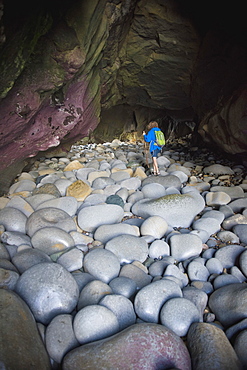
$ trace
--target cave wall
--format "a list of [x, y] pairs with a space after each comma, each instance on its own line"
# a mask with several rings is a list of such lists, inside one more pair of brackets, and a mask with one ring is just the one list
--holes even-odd
[[207, 2], [168, 0], [130, 0], [126, 1], [112, 0], [72, 1], [66, 0], [34, 4], [24, 1], [17, 4], [12, 0], [0, 0], [0, 154], [1, 158], [0, 169], [6, 171], [39, 153], [55, 147], [65, 150], [68, 145], [92, 133], [99, 140], [110, 140], [121, 135], [125, 131], [135, 131], [139, 135], [150, 119], [157, 119], [166, 132], [168, 117], [174, 122], [195, 121], [202, 139], [232, 154], [246, 152], [247, 145], [246, 132], [247, 33], [245, 29], [243, 8], [226, 5], [218, 11]]

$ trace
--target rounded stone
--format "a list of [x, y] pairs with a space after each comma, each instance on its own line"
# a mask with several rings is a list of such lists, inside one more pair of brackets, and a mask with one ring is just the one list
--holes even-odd
[[138, 216], [145, 218], [152, 216], [160, 216], [164, 218], [170, 226], [175, 227], [190, 227], [193, 220], [196, 215], [204, 209], [205, 203], [202, 196], [197, 192], [193, 191], [185, 194], [172, 194], [156, 199], [143, 199], [135, 203], [132, 207], [132, 213]]
[[187, 270], [189, 278], [192, 281], [196, 280], [203, 281], [207, 281], [210, 274], [207, 268], [202, 264], [201, 263], [196, 261], [193, 261], [189, 263]]
[[138, 290], [151, 283], [152, 277], [148, 274], [142, 269], [131, 263], [132, 264], [127, 264], [123, 265], [120, 272], [119, 277], [127, 277], [134, 281], [136, 284], [137, 290]]
[[139, 236], [139, 228], [136, 227], [125, 223], [115, 223], [117, 224], [102, 225], [97, 228], [94, 234], [94, 239], [97, 240], [101, 241], [103, 244], [107, 243], [110, 239], [114, 238], [114, 237], [126, 234], [130, 235]]
[[119, 260], [116, 255], [108, 250], [104, 249], [95, 249], [86, 254], [84, 261], [84, 270], [92, 275], [97, 279], [102, 281], [106, 283], [110, 282], [112, 279], [118, 276], [120, 269], [120, 264]]
[[135, 294], [137, 291], [137, 285], [135, 281], [130, 278], [123, 276], [118, 276], [110, 281], [109, 284], [110, 288], [111, 288], [114, 294], [119, 294], [126, 297], [127, 298], [132, 299]]
[[57, 208], [46, 208], [35, 211], [28, 219], [26, 225], [26, 230], [27, 234], [31, 237], [39, 230], [45, 227], [55, 227], [59, 228], [68, 233], [72, 231], [77, 231], [76, 225], [74, 221], [68, 213], [64, 211]]
[[144, 220], [140, 228], [141, 235], [150, 235], [154, 237], [155, 239], [159, 239], [164, 236], [168, 228], [168, 225], [166, 221], [163, 217], [157, 216], [151, 216]]
[[227, 338], [223, 330], [216, 326], [208, 323], [193, 323], [190, 327], [187, 337], [187, 344], [191, 355], [192, 365], [192, 369], [196, 368], [198, 370], [212, 369], [213, 370], [225, 369], [232, 370], [237, 370], [241, 369], [241, 365], [233, 348], [231, 344]]
[[66, 212], [71, 216], [73, 216], [76, 214], [77, 210], [78, 204], [77, 200], [73, 197], [69, 196], [65, 196], [67, 197], [62, 197], [51, 200], [49, 200], [39, 205], [36, 209], [37, 210], [45, 208], [57, 208], [62, 210]]
[[56, 186], [52, 183], [47, 183], [33, 190], [32, 195], [36, 195], [47, 194], [55, 196], [57, 198], [58, 198], [62, 195], [61, 194]]
[[83, 261], [84, 255], [82, 251], [75, 247], [68, 250], [65, 250], [58, 258], [56, 262], [60, 264], [70, 272], [81, 269], [83, 265]]
[[31, 248], [31, 241], [30, 237], [23, 233], [14, 231], [6, 231], [1, 234], [1, 241], [9, 245], [13, 245], [17, 246], [24, 245], [29, 245]]
[[118, 258], [121, 264], [130, 263], [136, 260], [137, 261], [144, 262], [148, 255], [148, 245], [146, 241], [142, 238], [136, 236], [130, 235], [122, 235], [114, 238], [108, 241], [105, 246], [105, 249], [110, 251], [115, 254]]
[[79, 295], [79, 290], [76, 282], [69, 272], [59, 264], [53, 263], [41, 263], [31, 267], [22, 274], [17, 282], [15, 290], [29, 306], [36, 320], [46, 325], [56, 316], [59, 314], [72, 312], [77, 303]]
[[220, 229], [220, 222], [214, 218], [208, 217], [203, 217], [199, 219], [195, 221], [194, 221], [192, 225], [193, 229], [201, 230], [205, 230], [208, 234], [209, 236], [214, 234], [218, 232]]
[[227, 327], [231, 326], [244, 319], [247, 317], [247, 312], [246, 308], [247, 304], [247, 289], [246, 284], [237, 283], [224, 286], [214, 291], [211, 295], [209, 299], [209, 306], [212, 312], [216, 315], [216, 319], [223, 325]]
[[192, 257], [198, 256], [202, 251], [202, 242], [200, 238], [196, 235], [190, 234], [176, 234], [171, 236], [170, 240], [170, 244], [171, 256], [172, 256], [178, 261], [183, 261]]
[[26, 225], [27, 219], [26, 215], [22, 212], [15, 208], [10, 207], [6, 207], [1, 210], [0, 211], [0, 225], [4, 226], [5, 230], [9, 231], [13, 231], [20, 232], [25, 234], [26, 232]]
[[121, 295], [113, 294], [104, 297], [99, 303], [101, 305], [108, 308], [109, 309], [114, 313], [118, 320], [119, 325], [119, 329], [120, 331], [131, 325], [135, 324], [136, 320], [136, 316], [132, 302], [127, 298]]
[[50, 357], [57, 363], [60, 364], [65, 354], [74, 348], [79, 346], [79, 343], [76, 338], [74, 332], [72, 322], [72, 316], [68, 314], [63, 314], [55, 317], [46, 328], [45, 336], [45, 340], [46, 348]]
[[182, 292], [179, 286], [175, 282], [167, 280], [160, 280], [152, 283], [142, 288], [137, 294], [134, 301], [134, 305], [136, 313], [140, 319], [147, 322], [158, 323], [159, 321], [159, 316], [161, 308], [166, 301], [172, 298], [178, 297], [182, 297]]
[[23, 213], [28, 217], [32, 214], [34, 210], [31, 205], [30, 205], [26, 199], [24, 199], [20, 196], [13, 196], [15, 197], [11, 198], [6, 206], [7, 207], [11, 207], [17, 209]]
[[78, 224], [82, 230], [90, 232], [94, 232], [100, 225], [105, 224], [112, 224], [120, 222], [123, 217], [124, 213], [123, 208], [117, 205], [111, 204], [104, 204], [102, 205], [97, 205], [81, 209], [78, 214]]
[[80, 293], [77, 305], [77, 310], [83, 309], [82, 308], [90, 305], [94, 305], [98, 304], [101, 299], [106, 295], [114, 293], [112, 291], [112, 290], [109, 285], [99, 280], [92, 280], [94, 281], [89, 281], [82, 289]]
[[43, 251], [31, 248], [27, 248], [29, 249], [26, 249], [16, 253], [12, 258], [12, 262], [16, 267], [21, 274], [25, 271], [29, 269], [31, 267], [38, 264], [46, 262], [51, 262], [51, 260], [49, 256], [44, 252]]
[[118, 320], [116, 316], [112, 311], [107, 308], [103, 306], [97, 305], [91, 305], [81, 309], [75, 316], [73, 324], [74, 331], [76, 338], [80, 344], [84, 344], [102, 339], [111, 336], [119, 331], [119, 325]]
[[72, 352], [66, 355], [63, 364], [63, 369], [70, 370], [79, 369], [82, 363], [85, 368], [96, 369], [96, 368], [105, 369], [115, 369], [119, 368], [124, 369], [151, 369], [157, 369], [157, 363], [160, 369], [170, 369], [174, 368], [186, 370], [191, 370], [191, 363], [190, 356], [187, 348], [180, 337], [164, 326], [156, 324], [144, 323], [140, 323], [131, 326], [109, 338], [89, 344], [84, 345], [79, 347]]
[[76, 198], [78, 202], [79, 201], [84, 201], [89, 194], [91, 194], [92, 190], [92, 188], [85, 182], [81, 180], [77, 180], [67, 187], [66, 192], [66, 196], [70, 196]]
[[31, 240], [33, 247], [43, 251], [44, 252], [48, 255], [59, 252], [67, 248], [73, 247], [74, 245], [74, 241], [70, 234], [60, 228], [56, 227], [43, 227], [35, 232], [32, 237]]
[[219, 191], [217, 192], [208, 192], [206, 195], [206, 203], [208, 206], [219, 207], [219, 206], [228, 204], [231, 200], [231, 197], [227, 194], [224, 192]]
[[247, 330], [242, 330], [237, 336], [234, 343], [234, 348], [237, 355], [240, 360], [243, 367], [243, 368], [247, 368], [247, 354], [246, 350], [247, 346]]
[[245, 251], [245, 247], [244, 247], [240, 245], [228, 245], [226, 246], [221, 248], [216, 251], [214, 255], [215, 258], [219, 259], [224, 268], [230, 268], [236, 264], [237, 260], [241, 253]]
[[0, 349], [1, 369], [14, 369], [18, 368], [27, 369], [31, 369], [50, 370], [50, 360], [38, 331], [36, 323], [28, 306], [17, 294], [7, 289], [0, 289], [1, 314], [0, 327], [1, 336]]
[[161, 197], [166, 195], [166, 191], [164, 187], [160, 184], [156, 183], [149, 183], [151, 184], [147, 184], [142, 187], [142, 190], [141, 190], [145, 198], [153, 198], [153, 199]]
[[192, 302], [185, 298], [173, 298], [165, 302], [160, 312], [160, 319], [162, 324], [172, 330], [176, 334], [181, 337], [186, 336], [190, 326], [194, 322], [199, 322], [201, 317], [199, 312], [196, 306]]
[[156, 240], [152, 242], [149, 248], [149, 249], [148, 253], [150, 258], [152, 258], [156, 259], [162, 257], [171, 255], [170, 254], [170, 248], [169, 244], [162, 240]]

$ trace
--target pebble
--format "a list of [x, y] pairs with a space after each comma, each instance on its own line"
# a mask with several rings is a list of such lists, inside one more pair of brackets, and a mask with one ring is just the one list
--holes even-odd
[[143, 262], [147, 259], [148, 253], [148, 243], [142, 238], [135, 236], [126, 234], [126, 235], [117, 236], [107, 242], [105, 246], [105, 249], [111, 252], [117, 256], [121, 264], [130, 263], [134, 261], [138, 261]]
[[124, 210], [120, 206], [112, 204], [102, 204], [81, 209], [78, 214], [78, 224], [82, 230], [90, 232], [94, 232], [97, 228], [103, 224], [112, 224], [117, 223], [121, 221], [124, 215]]
[[84, 261], [84, 270], [92, 275], [97, 279], [102, 281], [108, 283], [119, 275], [120, 268], [120, 264], [119, 260], [115, 254], [106, 249], [96, 249], [85, 255]]
[[182, 292], [179, 286], [175, 282], [167, 280], [160, 280], [152, 283], [142, 288], [137, 294], [134, 301], [134, 306], [136, 313], [143, 321], [147, 322], [158, 323], [159, 321], [160, 311], [164, 303], [168, 300], [172, 298], [178, 297], [182, 297]]
[[213, 370], [241, 370], [241, 364], [231, 344], [224, 333], [223, 330], [214, 325], [207, 323], [194, 323], [190, 326], [187, 337], [188, 343], [188, 347], [191, 355], [192, 363], [192, 368], [196, 368], [198, 370], [212, 369]]
[[28, 304], [36, 320], [44, 324], [48, 324], [56, 315], [63, 313], [70, 313], [75, 307], [77, 303], [79, 295], [78, 287], [75, 281], [68, 271], [58, 264], [52, 263], [41, 263], [31, 267], [22, 274], [17, 282], [15, 290], [20, 297]]
[[196, 306], [189, 300], [185, 298], [172, 298], [167, 301], [163, 306], [160, 312], [160, 319], [162, 324], [172, 330], [176, 334], [181, 337], [186, 336], [188, 331], [190, 327], [193, 322], [200, 322], [200, 314]]
[[73, 323], [73, 327], [76, 338], [80, 344], [84, 344], [95, 341], [111, 336], [119, 331], [119, 323], [117, 318], [115, 314], [109, 309], [101, 305], [90, 305], [79, 310], [75, 316]]
[[[169, 147], [158, 159], [161, 176], [150, 176], [150, 170], [145, 167], [145, 151], [142, 143], [130, 144], [115, 141], [101, 145], [74, 145], [66, 158], [53, 157], [36, 161], [30, 172], [21, 174], [1, 202], [0, 211], [0, 287], [5, 291], [14, 291], [15, 297], [29, 306], [44, 341], [42, 345], [46, 351], [41, 353], [45, 365], [47, 353], [50, 357], [49, 368], [80, 368], [80, 352], [87, 353], [85, 361], [93, 365], [96, 358], [100, 358], [92, 368], [113, 364], [111, 368], [117, 368], [123, 356], [123, 367], [138, 368], [143, 369], [143, 360], [149, 369], [159, 362], [165, 368], [191, 368], [190, 360], [194, 365], [199, 354], [201, 368], [211, 368], [208, 362], [213, 355], [216, 359], [223, 356], [221, 348], [215, 344], [219, 339], [225, 347], [225, 331], [231, 338], [230, 349], [227, 353], [232, 369], [235, 365], [234, 358], [246, 342], [244, 334], [246, 315], [245, 285], [247, 277], [246, 260], [247, 228], [246, 177], [243, 167], [223, 165], [223, 161], [199, 148], [193, 161], [188, 147], [178, 147], [175, 151]], [[186, 348], [199, 345], [200, 341], [196, 336], [189, 336], [192, 327], [202, 328], [201, 324], [208, 325], [199, 331], [199, 338], [203, 338], [203, 330], [207, 330], [211, 339], [202, 341], [202, 348], [195, 353]], [[163, 345], [161, 359], [159, 349], [161, 335], [172, 338], [175, 361], [171, 360], [171, 349]], [[7, 334], [12, 338], [10, 342], [15, 343], [16, 329]], [[15, 323], [14, 313], [10, 312], [9, 322]], [[128, 342], [129, 335], [135, 335], [133, 343]], [[155, 347], [149, 346], [156, 334]], [[22, 356], [28, 358], [29, 352], [24, 350]], [[114, 347], [114, 352], [108, 352], [109, 345]], [[244, 367], [246, 360], [239, 355]], [[20, 356], [16, 350], [11, 356]], [[122, 356], [126, 348], [129, 355]]]

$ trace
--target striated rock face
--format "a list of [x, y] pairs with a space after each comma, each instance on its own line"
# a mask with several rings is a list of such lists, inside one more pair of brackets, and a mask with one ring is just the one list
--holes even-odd
[[[247, 75], [245, 66], [247, 61], [246, 35], [243, 31], [241, 9], [224, 8], [219, 17], [216, 8], [210, 13], [205, 5], [197, 6], [194, 1], [184, 4], [177, 0], [139, 0], [119, 1], [96, 0], [92, 3], [85, 0], [54, 2], [34, 6], [25, 1], [17, 4], [12, 0], [0, 0], [0, 153], [1, 159], [0, 170], [15, 172], [26, 165], [25, 159], [34, 157], [38, 154], [51, 149], [66, 151], [69, 145], [86, 136], [94, 135], [97, 140], [104, 140], [119, 136], [127, 131], [134, 131], [140, 137], [143, 128], [151, 118], [159, 121], [163, 130], [169, 132], [168, 126], [195, 119], [204, 140], [215, 143], [229, 153], [242, 153], [246, 151], [246, 89]], [[5, 175], [4, 184], [10, 181], [10, 175]], [[208, 23], [202, 20], [206, 10]], [[237, 15], [237, 26], [232, 20]]]

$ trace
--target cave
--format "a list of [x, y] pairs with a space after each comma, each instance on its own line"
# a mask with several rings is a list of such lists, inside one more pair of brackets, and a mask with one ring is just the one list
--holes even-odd
[[240, 156], [243, 160], [246, 153], [246, 128], [247, 34], [242, 3], [216, 5], [212, 2], [169, 0], [96, 1], [92, 4], [82, 0], [74, 1], [44, 1], [34, 5], [27, 1], [18, 2], [2, 0], [0, 4], [0, 61], [1, 65], [0, 88], [0, 136], [1, 170], [4, 175], [1, 181], [3, 189], [10, 184], [16, 174], [38, 155], [55, 148], [63, 150], [73, 143], [85, 137], [92, 137], [99, 142], [121, 137], [122, 133], [133, 132], [140, 138], [144, 126], [152, 119], [156, 119], [168, 137], [171, 132], [178, 136], [191, 133], [195, 141], [204, 143], [231, 155]]

